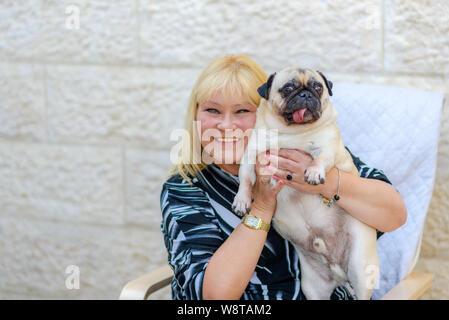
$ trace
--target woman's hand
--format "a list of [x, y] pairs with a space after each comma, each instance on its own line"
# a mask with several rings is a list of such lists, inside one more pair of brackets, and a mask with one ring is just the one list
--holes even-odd
[[[304, 172], [311, 164], [313, 160], [312, 156], [308, 153], [297, 149], [289, 149], [281, 148], [279, 151], [275, 150], [270, 150], [269, 158], [268, 158], [270, 165], [267, 169], [274, 175], [275, 179], [277, 178], [285, 184], [302, 192], [318, 194], [322, 192], [322, 184], [318, 185], [311, 185], [304, 181]], [[291, 180], [287, 179], [290, 174]]]
[[272, 175], [271, 171], [267, 169], [269, 163], [268, 150], [267, 152], [263, 152], [258, 155], [255, 166], [256, 177], [256, 181], [254, 185], [252, 193], [253, 197], [252, 209], [256, 209], [265, 213], [268, 214], [270, 219], [274, 213], [276, 206], [276, 199], [277, 194], [285, 183], [279, 180], [275, 185], [270, 184], [270, 179]]

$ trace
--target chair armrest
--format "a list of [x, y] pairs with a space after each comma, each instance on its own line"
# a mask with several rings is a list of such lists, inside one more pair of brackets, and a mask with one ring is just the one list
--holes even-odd
[[412, 272], [398, 284], [387, 293], [381, 300], [416, 300], [432, 285], [433, 281], [434, 273], [424, 273]]
[[154, 292], [170, 284], [172, 280], [173, 276], [173, 271], [168, 264], [138, 278], [127, 283], [122, 290], [119, 299], [122, 300], [146, 300], [149, 295]]

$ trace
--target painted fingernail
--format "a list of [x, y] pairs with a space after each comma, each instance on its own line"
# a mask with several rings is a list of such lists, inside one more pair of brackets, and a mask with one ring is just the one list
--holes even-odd
[[291, 181], [292, 179], [292, 175], [291, 174], [287, 174], [286, 179], [287, 177], [287, 180]]
[[274, 176], [271, 177], [277, 181], [280, 181], [280, 178], [276, 176], [272, 175]]
[[279, 180], [279, 183], [281, 186], [285, 184], [284, 183], [282, 180]]

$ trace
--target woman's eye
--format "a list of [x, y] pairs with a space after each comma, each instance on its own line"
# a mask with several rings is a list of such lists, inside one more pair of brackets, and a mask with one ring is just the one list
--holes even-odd
[[208, 112], [213, 113], [219, 113], [217, 109], [211, 108], [209, 108], [205, 110]]
[[247, 109], [241, 109], [236, 112], [238, 113], [242, 113], [249, 112], [249, 110]]

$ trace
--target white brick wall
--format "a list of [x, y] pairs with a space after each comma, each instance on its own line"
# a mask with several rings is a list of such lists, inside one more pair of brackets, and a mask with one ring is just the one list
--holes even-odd
[[[294, 64], [319, 68], [334, 81], [375, 82], [449, 92], [449, 3], [445, 0], [345, 0], [275, 1], [261, 0], [214, 2], [203, 0], [70, 0], [0, 0], [0, 298], [72, 298], [115, 299], [126, 282], [166, 262], [166, 255], [160, 230], [159, 196], [161, 184], [169, 167], [170, 133], [173, 128], [182, 127], [190, 90], [202, 68], [214, 58], [231, 53], [246, 53], [257, 61], [270, 73], [284, 66]], [[425, 229], [419, 270], [431, 270], [437, 274], [435, 286], [423, 297], [435, 299], [449, 299], [449, 221], [447, 208], [449, 195], [449, 121], [445, 121], [442, 128], [437, 185]], [[68, 290], [65, 286], [67, 265], [80, 266], [80, 290]], [[75, 12], [79, 12], [79, 28], [73, 26]], [[170, 297], [167, 290], [157, 297]]]

